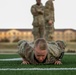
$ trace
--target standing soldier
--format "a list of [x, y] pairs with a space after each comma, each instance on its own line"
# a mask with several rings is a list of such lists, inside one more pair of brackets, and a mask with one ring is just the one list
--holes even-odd
[[33, 16], [33, 24], [32, 22], [33, 27], [33, 31], [32, 32], [34, 36], [34, 40], [36, 40], [38, 38], [43, 38], [44, 36], [44, 27], [45, 29], [44, 24], [44, 8], [41, 2], [41, 0], [36, 0], [36, 4], [31, 7], [31, 12]]
[[54, 27], [54, 20], [55, 22], [54, 15], [54, 9], [53, 0], [48, 0], [45, 5], [44, 13], [45, 21], [45, 31], [46, 29], [45, 38], [48, 42], [49, 41], [53, 40]]

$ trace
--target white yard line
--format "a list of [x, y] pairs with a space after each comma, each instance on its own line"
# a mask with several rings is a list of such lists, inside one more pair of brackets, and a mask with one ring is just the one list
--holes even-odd
[[7, 59], [0, 59], [0, 61], [13, 61], [22, 60], [22, 58], [11, 58]]
[[35, 70], [33, 71], [38, 70], [76, 70], [76, 68], [0, 68], [0, 72], [2, 69], [2, 71], [11, 70], [15, 71], [26, 70]]
[[76, 55], [76, 53], [63, 53], [66, 55]]

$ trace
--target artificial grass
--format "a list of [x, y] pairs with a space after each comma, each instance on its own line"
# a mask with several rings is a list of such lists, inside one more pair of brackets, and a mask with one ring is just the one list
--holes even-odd
[[0, 71], [0, 75], [76, 75], [76, 71], [70, 71], [66, 70], [68, 71]]
[[[31, 65], [33, 64], [26, 65], [22, 65], [21, 63], [22, 61], [21, 60], [15, 61], [0, 61], [0, 68], [76, 68], [76, 55], [64, 55], [63, 59], [62, 60], [63, 64], [61, 65], [52, 65], [54, 64], [46, 65], [41, 64], [43, 65]], [[56, 71], [52, 70], [53, 71], [49, 70], [43, 70], [45, 71], [39, 70], [34, 70], [36, 71], [32, 70], [34, 71], [26, 70], [18, 70], [20, 71], [14, 70], [15, 71], [10, 70], [4, 71], [5, 70], [0, 70], [0, 75], [76, 75], [76, 70], [54, 70]], [[0, 54], [0, 59], [9, 58], [18, 58], [21, 57], [17, 54]]]
[[17, 58], [21, 57], [17, 54], [0, 54], [0, 59], [4, 59], [13, 58]]
[[[62, 58], [62, 63], [64, 64], [59, 65], [55, 65], [51, 64], [43, 65], [44, 64], [36, 65], [31, 64], [25, 65], [21, 64], [22, 61], [21, 60], [11, 61], [0, 61], [0, 68], [34, 68], [32, 67], [36, 68], [38, 67], [39, 68], [53, 68], [51, 67], [55, 68], [53, 67], [58, 68], [63, 68], [61, 67], [65, 68], [65, 67], [69, 68], [73, 67], [74, 69], [76, 66], [76, 62], [75, 58], [76, 60], [76, 55], [64, 55], [63, 60]], [[0, 57], [0, 59], [9, 58], [17, 58], [21, 57], [17, 54], [10, 54], [6, 55], [8, 54], [4, 55], [6, 54], [1, 54]]]

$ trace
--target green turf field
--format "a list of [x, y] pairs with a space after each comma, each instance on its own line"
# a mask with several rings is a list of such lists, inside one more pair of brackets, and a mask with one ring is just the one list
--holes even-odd
[[[0, 75], [76, 75], [76, 55], [65, 55], [62, 60], [63, 64], [61, 65], [41, 65], [43, 64], [37, 65], [23, 65], [21, 64], [21, 60], [7, 61], [9, 60], [5, 61], [2, 61], [0, 60]], [[0, 54], [0, 59], [8, 59], [9, 57], [9, 59], [12, 58], [10, 59], [15, 58], [20, 58], [20, 56], [16, 54]], [[54, 68], [57, 69], [57, 68], [61, 70], [50, 70], [49, 71], [50, 67], [52, 69]], [[68, 70], [62, 70], [59, 68], [63, 68], [61, 69], [66, 68], [68, 68], [66, 69]], [[45, 70], [40, 70], [40, 68], [43, 68], [44, 69], [45, 67]], [[37, 70], [32, 70], [35, 68], [39, 69]], [[75, 70], [72, 70], [72, 68], [75, 68]], [[7, 69], [7, 70], [1, 70], [3, 69]], [[71, 70], [68, 69], [69, 68], [71, 68]], [[30, 68], [31, 70], [28, 69]], [[46, 68], [48, 68], [48, 71], [47, 69]], [[15, 70], [10, 70], [13, 69]], [[21, 70], [16, 70], [19, 69]], [[25, 70], [26, 69], [27, 69], [29, 70]], [[10, 68], [8, 69], [6, 68]]]

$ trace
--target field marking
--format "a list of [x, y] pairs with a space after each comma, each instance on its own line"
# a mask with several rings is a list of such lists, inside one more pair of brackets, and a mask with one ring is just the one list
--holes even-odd
[[63, 53], [66, 55], [76, 55], [76, 51], [75, 53]]
[[22, 58], [11, 58], [7, 59], [0, 59], [0, 61], [13, 61], [22, 60]]
[[0, 68], [0, 72], [1, 70], [4, 71], [11, 70], [15, 71], [26, 70], [35, 70], [33, 71], [40, 70], [76, 70], [76, 68]]

